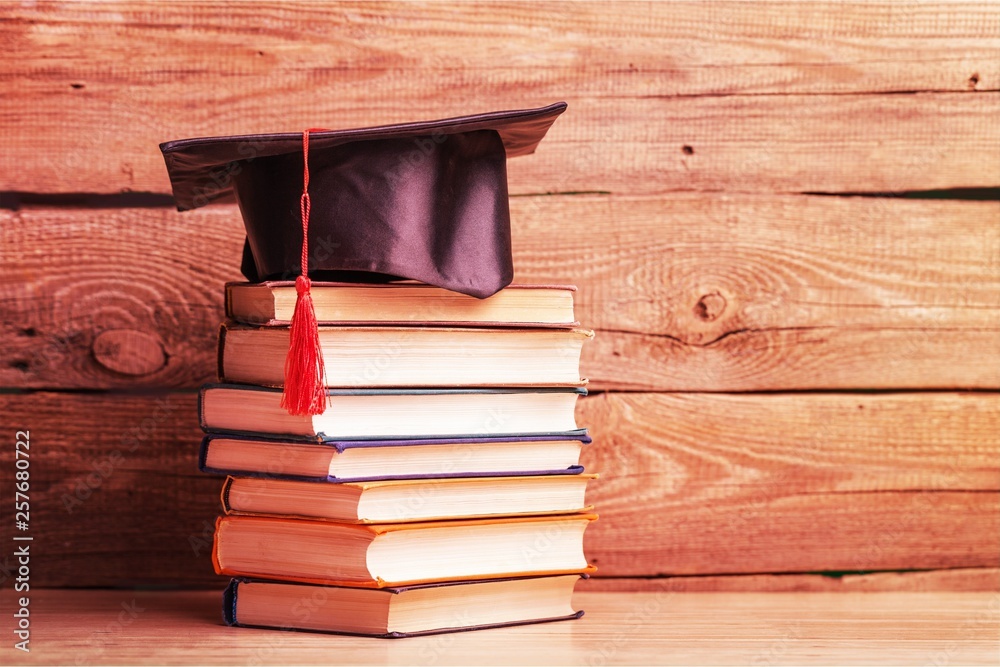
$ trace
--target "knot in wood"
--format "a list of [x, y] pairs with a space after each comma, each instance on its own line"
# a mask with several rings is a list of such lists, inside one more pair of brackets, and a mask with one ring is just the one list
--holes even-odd
[[92, 350], [95, 360], [108, 370], [127, 375], [137, 376], [151, 374], [163, 368], [168, 360], [161, 341], [157, 337], [141, 331], [120, 329], [101, 332], [92, 342]]
[[726, 299], [718, 292], [713, 292], [702, 296], [694, 307], [694, 311], [698, 318], [705, 321], [710, 322], [719, 318], [724, 311], [727, 305]]

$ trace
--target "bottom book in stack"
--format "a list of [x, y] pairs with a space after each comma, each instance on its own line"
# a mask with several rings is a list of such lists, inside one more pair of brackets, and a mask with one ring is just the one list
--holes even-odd
[[[595, 475], [582, 474], [576, 457], [563, 458], [564, 470], [526, 471], [490, 477], [457, 469], [442, 478], [442, 472], [381, 480], [316, 475], [351, 448], [301, 444], [316, 449], [311, 476], [254, 472], [248, 464], [227, 480], [222, 491], [225, 514], [217, 521], [213, 557], [217, 572], [234, 577], [225, 594], [224, 619], [231, 625], [396, 637], [578, 618], [570, 603], [575, 582], [593, 570], [583, 553], [583, 533], [595, 517], [585, 502], [586, 485]], [[454, 438], [435, 444], [430, 440], [365, 444], [367, 452], [385, 448], [400, 452], [418, 448], [425, 455], [422, 471], [435, 469], [426, 458], [438, 448], [446, 456], [454, 451]], [[463, 445], [467, 451], [543, 446], [536, 440], [492, 438]], [[203, 445], [202, 468], [216, 472], [224, 460], [218, 439], [210, 436]], [[579, 431], [548, 437], [555, 453], [574, 441], [576, 450], [590, 438]], [[259, 440], [247, 441], [273, 451], [283, 443]], [[240, 439], [228, 436], [228, 446], [237, 447]]]
[[231, 626], [288, 629], [385, 637], [398, 637], [478, 629], [579, 618], [584, 611], [574, 611], [571, 605], [573, 588], [580, 575], [565, 575], [474, 581], [432, 583], [374, 589], [306, 585], [286, 582], [233, 579], [224, 595], [224, 620]]

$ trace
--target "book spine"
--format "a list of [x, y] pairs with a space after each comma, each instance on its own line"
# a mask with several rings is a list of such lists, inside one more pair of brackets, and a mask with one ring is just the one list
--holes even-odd
[[228, 476], [224, 484], [221, 493], [221, 502], [225, 513], [229, 514], [232, 510], [229, 500], [229, 494], [234, 480], [232, 476]]
[[233, 285], [228, 282], [225, 286], [225, 290], [224, 305], [226, 318], [233, 319], [232, 299], [233, 299], [232, 295]]
[[207, 435], [203, 437], [199, 450], [198, 461], [198, 467], [199, 471], [205, 473], [207, 470], [206, 462], [211, 440], [211, 436]]
[[212, 555], [211, 553], [213, 567], [216, 573], [221, 575], [230, 573], [225, 572], [220, 562], [219, 554], [220, 546], [219, 534], [221, 525], [224, 520], [225, 516], [219, 516], [216, 520], [213, 541]]
[[208, 429], [204, 412], [204, 407], [205, 393], [209, 385], [203, 385], [199, 390], [198, 394], [197, 409], [200, 428], [207, 433]]
[[224, 323], [220, 325], [219, 334], [219, 340], [217, 354], [217, 376], [220, 382], [225, 382], [224, 353], [226, 336], [228, 329], [227, 325]]
[[228, 626], [238, 626], [236, 608], [238, 589], [240, 581], [234, 578], [230, 582], [223, 593], [223, 603], [222, 614], [224, 623]]

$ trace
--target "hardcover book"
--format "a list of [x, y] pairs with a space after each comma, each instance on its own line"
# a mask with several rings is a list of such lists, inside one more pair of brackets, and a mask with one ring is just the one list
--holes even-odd
[[208, 473], [298, 480], [331, 482], [496, 475], [576, 474], [584, 470], [579, 464], [582, 447], [591, 441], [585, 429], [556, 434], [407, 440], [346, 440], [318, 442], [272, 439], [242, 436], [206, 435], [202, 442], [199, 459], [199, 470]]
[[586, 394], [586, 389], [577, 387], [559, 388], [449, 389], [352, 389], [327, 391], [328, 400], [324, 413], [317, 415], [291, 415], [281, 407], [281, 390], [247, 385], [206, 385], [200, 392], [199, 410], [202, 429], [211, 432], [286, 435], [319, 441], [338, 439], [410, 439], [463, 436], [490, 436], [528, 434], [546, 434], [576, 430], [574, 410], [577, 397]]
[[342, 483], [310, 482], [254, 478], [228, 478], [222, 492], [222, 502], [227, 515], [266, 515], [313, 519], [324, 519], [348, 523], [383, 523], [505, 516], [572, 514], [589, 510], [584, 501], [587, 484], [595, 475], [576, 475], [393, 480]]
[[[312, 299], [319, 324], [361, 324], [365, 323], [435, 325], [541, 326], [572, 326], [576, 324], [573, 305], [575, 286], [512, 285], [483, 300], [459, 292], [413, 282], [374, 284], [317, 282], [312, 283]], [[292, 318], [296, 299], [295, 282], [268, 281], [259, 283], [230, 283], [226, 285], [226, 310], [228, 318], [250, 324], [287, 326]]]
[[583, 537], [585, 529], [597, 516], [592, 514], [381, 524], [353, 524], [277, 517], [225, 515], [217, 519], [213, 555], [216, 572], [229, 576], [375, 588], [423, 583], [558, 574], [581, 574], [593, 571], [583, 554]]
[[[542, 386], [579, 386], [585, 382], [580, 376], [579, 368], [582, 345], [594, 334], [579, 329], [446, 328], [337, 326], [318, 328], [327, 387], [337, 387]], [[221, 327], [219, 350], [219, 379], [224, 382], [279, 386], [284, 382], [284, 369], [289, 347], [290, 333], [288, 328], [268, 327], [258, 328], [232, 324]]]
[[578, 575], [427, 584], [377, 589], [365, 589], [240, 579], [233, 579], [223, 595], [223, 620], [231, 626], [301, 630], [394, 638], [580, 618], [584, 611], [574, 611], [571, 605], [572, 594]]

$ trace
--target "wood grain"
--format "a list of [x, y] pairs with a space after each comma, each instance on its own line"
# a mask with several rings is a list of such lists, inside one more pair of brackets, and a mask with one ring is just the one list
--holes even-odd
[[1000, 562], [1000, 477], [997, 466], [997, 395], [915, 394], [799, 395], [605, 394], [587, 399], [584, 422], [599, 425], [586, 465], [605, 476], [588, 497], [606, 519], [588, 530], [589, 553], [605, 575], [647, 575], [651, 562], [659, 575], [682, 574], [857, 571], [997, 566]]
[[[223, 478], [200, 474], [197, 469], [197, 449], [202, 436], [197, 423], [195, 394], [52, 394], [0, 395], [0, 410], [12, 439], [13, 429], [30, 431], [31, 490], [32, 586], [202, 586], [217, 583], [210, 559], [214, 519], [221, 509], [219, 498]], [[4, 485], [13, 477], [13, 447], [0, 453]], [[0, 554], [0, 581], [8, 581], [17, 561]], [[9, 542], [13, 524], [3, 532]]]
[[[215, 376], [218, 326], [224, 320], [223, 283], [241, 278], [238, 270], [242, 249], [242, 227], [235, 209], [227, 207], [193, 217], [166, 210], [73, 210], [47, 209], [0, 213], [0, 360], [0, 386], [75, 388], [158, 386], [194, 387]], [[133, 341], [133, 357], [163, 361], [137, 364], [122, 357], [122, 340]]]
[[[576, 593], [573, 604], [587, 612], [580, 620], [477, 632], [421, 637], [398, 641], [224, 627], [220, 618], [219, 592], [83, 591], [48, 590], [32, 594], [33, 635], [30, 655], [3, 647], [13, 664], [329, 664], [332, 653], [340, 663], [364, 665], [536, 665], [596, 665], [613, 664], [656, 665], [868, 665], [876, 662], [903, 665], [943, 664], [995, 665], [1000, 598], [996, 593], [848, 594], [800, 593], [741, 593], [697, 594], [662, 591], [645, 593]], [[1, 600], [5, 610], [14, 608], [13, 596], [5, 592]]]
[[[1000, 396], [993, 394], [626, 394], [596, 394], [581, 401], [577, 420], [592, 427], [595, 443], [586, 449], [584, 464], [602, 475], [587, 495], [602, 517], [587, 532], [586, 551], [604, 576], [639, 577], [682, 575], [841, 572], [1000, 567]], [[207, 551], [222, 481], [196, 472], [197, 429], [194, 393], [38, 393], [0, 395], [0, 412], [11, 429], [30, 429], [32, 446], [32, 532], [37, 546], [33, 583], [42, 586], [214, 585]], [[9, 448], [0, 453], [0, 470], [12, 471]]]
[[[50, 206], [71, 201], [157, 204], [170, 189], [156, 143], [191, 136], [369, 125], [566, 101], [571, 105], [535, 155], [509, 163], [517, 281], [578, 283], [578, 318], [598, 335], [584, 350], [583, 370], [594, 390], [671, 393], [597, 393], [580, 402], [580, 421], [594, 427], [586, 465], [605, 474], [589, 496], [603, 516], [588, 532], [587, 551], [601, 569], [593, 589], [855, 591], [888, 590], [997, 590], [1000, 549], [1000, 211], [998, 202], [812, 196], [804, 193], [876, 193], [1000, 187], [1000, 5], [989, 2], [777, 2], [577, 3], [226, 2], [224, 9], [185, 2], [8, 3], [0, 8], [0, 195], [28, 207], [0, 213], [0, 411], [5, 426], [32, 430], [32, 586], [220, 586], [207, 558], [220, 480], [196, 473], [195, 386], [213, 378], [224, 281], [237, 279], [243, 229], [232, 205], [181, 215], [164, 208], [83, 210]], [[809, 603], [767, 597], [774, 614], [727, 598], [722, 611], [684, 598], [684, 610], [608, 634], [639, 598], [611, 597], [609, 617], [569, 634], [530, 628], [567, 662], [736, 662], [803, 662], [823, 651], [845, 659], [859, 642], [888, 662], [974, 663], [985, 612], [995, 641], [996, 601], [935, 597], [885, 600], [849, 637], [808, 618]], [[35, 628], [78, 662], [139, 661], [153, 630], [119, 634], [100, 613], [118, 613], [117, 601], [102, 597], [97, 617], [54, 605], [64, 620]], [[428, 642], [427, 662], [466, 662], [484, 655], [477, 637]], [[751, 644], [709, 644], [681, 626], [691, 607], [694, 625], [727, 639], [745, 632]], [[197, 641], [198, 658], [234, 656], [213, 627]], [[283, 640], [256, 646], [246, 661], [288, 662]], [[163, 597], [166, 618], [183, 619], [200, 598]], [[372, 654], [367, 644], [357, 660], [412, 662], [413, 652]], [[859, 610], [839, 600], [824, 607], [838, 620]], [[305, 638], [297, 659], [329, 659]], [[0, 479], [9, 480], [12, 451], [0, 448]], [[66, 640], [53, 628], [81, 626], [95, 630]], [[0, 555], [0, 581], [10, 579], [12, 557]], [[531, 647], [498, 656], [537, 660]], [[195, 653], [167, 652], [181, 662]]]
[[701, 592], [783, 592], [808, 593], [831, 592], [845, 593], [856, 592], [995, 592], [1000, 590], [1000, 568], [961, 568], [945, 570], [886, 572], [855, 574], [752, 574], [742, 575], [633, 578], [596, 576], [577, 584], [577, 591], [637, 592], [652, 591]]
[[343, 128], [545, 104], [565, 97], [571, 106], [534, 157], [511, 161], [512, 193], [600, 191], [628, 194], [684, 190], [776, 192], [900, 191], [1000, 185], [1000, 165], [994, 157], [1000, 129], [994, 121], [1000, 111], [1000, 12], [994, 3], [812, 3], [790, 9], [785, 3], [540, 3], [526, 4], [283, 3], [279, 6], [227, 1], [225, 13], [192, 2], [130, 3], [9, 7], [0, 14], [0, 46], [8, 56], [0, 82], [1, 191], [70, 192], [168, 191], [168, 183], [156, 143], [186, 137], [294, 130], [318, 126]]
[[[517, 281], [577, 283], [577, 317], [598, 334], [584, 349], [583, 371], [595, 389], [710, 391], [864, 388], [1000, 388], [1000, 208], [996, 203], [792, 196], [686, 195], [663, 197], [572, 196], [515, 198], [512, 203]], [[214, 207], [205, 211], [32, 209], [0, 213], [0, 386], [24, 388], [192, 387], [214, 378], [218, 323], [223, 319], [222, 284], [237, 278], [243, 230], [234, 207]]]

